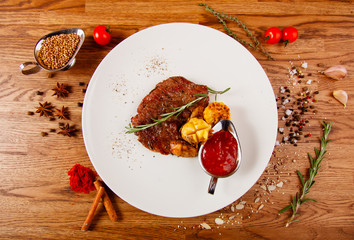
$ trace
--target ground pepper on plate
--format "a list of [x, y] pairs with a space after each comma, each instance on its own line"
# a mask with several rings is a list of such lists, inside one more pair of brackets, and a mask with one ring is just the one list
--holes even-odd
[[97, 175], [94, 171], [89, 168], [83, 166], [79, 164], [75, 164], [68, 172], [68, 174], [70, 177], [70, 182], [71, 190], [72, 190], [79, 193], [88, 193], [96, 189], [94, 185]]

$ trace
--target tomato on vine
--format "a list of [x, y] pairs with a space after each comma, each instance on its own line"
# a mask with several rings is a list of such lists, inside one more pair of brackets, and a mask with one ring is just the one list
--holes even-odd
[[272, 44], [278, 43], [281, 39], [282, 35], [282, 33], [280, 29], [276, 27], [271, 27], [266, 31], [264, 36], [267, 43]]
[[107, 45], [111, 40], [111, 33], [110, 28], [103, 25], [96, 26], [93, 32], [93, 37], [96, 43], [98, 43], [100, 45]]
[[292, 27], [285, 27], [287, 28], [283, 29], [282, 34], [282, 39], [285, 43], [285, 45], [286, 47], [288, 43], [291, 43], [295, 41], [298, 37], [298, 32], [296, 28]]

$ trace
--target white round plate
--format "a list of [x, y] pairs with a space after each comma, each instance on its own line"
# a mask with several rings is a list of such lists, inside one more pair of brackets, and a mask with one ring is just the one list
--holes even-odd
[[[274, 93], [267, 77], [259, 63], [242, 45], [222, 32], [200, 25], [185, 23], [172, 23], [154, 26], [138, 32], [129, 37], [116, 46], [102, 61], [91, 78], [84, 101], [82, 120], [83, 133], [86, 149], [94, 167], [99, 175], [111, 190], [128, 203], [146, 212], [167, 217], [191, 217], [211, 213], [233, 203], [250, 189], [261, 175], [268, 163], [275, 143], [277, 128], [277, 112]], [[224, 102], [231, 110], [231, 119], [235, 125], [239, 135], [243, 156], [242, 163], [238, 171], [230, 177], [218, 180], [214, 196], [208, 193], [209, 177], [200, 167], [197, 158], [183, 158], [170, 155], [166, 156], [148, 150], [137, 140], [137, 136], [125, 132], [131, 118], [136, 115], [137, 108], [142, 99], [160, 82], [172, 76], [182, 76], [198, 84], [203, 84], [215, 90], [222, 90], [231, 87], [228, 92], [218, 97], [218, 101]]]

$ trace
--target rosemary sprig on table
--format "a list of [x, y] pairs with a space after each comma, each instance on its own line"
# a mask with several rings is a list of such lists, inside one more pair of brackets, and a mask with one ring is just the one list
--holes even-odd
[[303, 176], [300, 171], [296, 171], [299, 177], [301, 184], [302, 184], [301, 189], [293, 198], [291, 203], [283, 209], [279, 211], [279, 215], [291, 208], [292, 214], [286, 223], [286, 228], [292, 223], [300, 220], [295, 217], [299, 214], [298, 211], [300, 206], [304, 203], [308, 201], [312, 201], [316, 202], [316, 200], [310, 198], [306, 198], [306, 195], [309, 193], [310, 189], [315, 183], [314, 179], [318, 172], [320, 168], [320, 164], [322, 161], [326, 152], [326, 148], [327, 144], [331, 141], [328, 137], [329, 133], [330, 133], [333, 122], [328, 123], [324, 121], [322, 122], [323, 128], [323, 135], [320, 140], [321, 140], [320, 151], [315, 147], [314, 149], [315, 153], [315, 157], [312, 157], [310, 153], [307, 153], [311, 164], [311, 168], [309, 170], [309, 178], [305, 181]]
[[[199, 93], [193, 95], [198, 98], [195, 99], [182, 106], [178, 107], [172, 109], [173, 111], [166, 113], [161, 114], [159, 119], [152, 119], [153, 123], [145, 124], [144, 125], [132, 126], [131, 123], [126, 127], [125, 128], [127, 129], [126, 133], [133, 133], [152, 127], [161, 123], [165, 121], [173, 116], [177, 116], [186, 109], [198, 102], [208, 97], [208, 94]], [[224, 89], [226, 90], [220, 91], [214, 90], [208, 87], [208, 92], [212, 94], [215, 94], [215, 100], [217, 99], [216, 97], [218, 94], [222, 94], [228, 91], [230, 88]]]
[[[245, 46], [253, 49], [260, 52], [265, 55], [268, 59], [274, 60], [274, 59], [266, 50], [262, 45], [252, 33], [246, 26], [245, 24], [236, 17], [225, 14], [222, 12], [218, 12], [206, 4], [204, 3], [200, 3], [199, 6], [201, 6], [205, 7], [205, 10], [209, 12], [216, 17], [223, 26], [223, 27], [227, 34]], [[245, 31], [250, 38], [253, 42], [253, 43], [243, 40], [237, 36], [237, 34], [232, 31], [227, 25], [225, 20], [229, 20], [234, 22]]]

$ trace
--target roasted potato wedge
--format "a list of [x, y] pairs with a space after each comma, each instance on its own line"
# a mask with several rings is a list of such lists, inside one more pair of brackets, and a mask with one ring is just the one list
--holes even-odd
[[170, 142], [170, 149], [173, 154], [177, 156], [186, 157], [194, 157], [198, 155], [198, 148], [188, 143], [181, 140], [175, 140]]
[[198, 118], [203, 119], [203, 114], [204, 108], [203, 106], [199, 106], [193, 110], [191, 114], [190, 119], [193, 118]]
[[193, 145], [196, 145], [201, 142], [205, 142], [208, 138], [210, 130], [211, 130], [211, 126], [202, 119], [198, 118], [191, 118], [187, 123], [182, 126], [181, 131], [181, 135], [184, 140]]
[[205, 122], [213, 126], [218, 122], [223, 119], [230, 119], [231, 117], [230, 110], [228, 106], [221, 102], [214, 102], [210, 104], [204, 109], [203, 115]]

